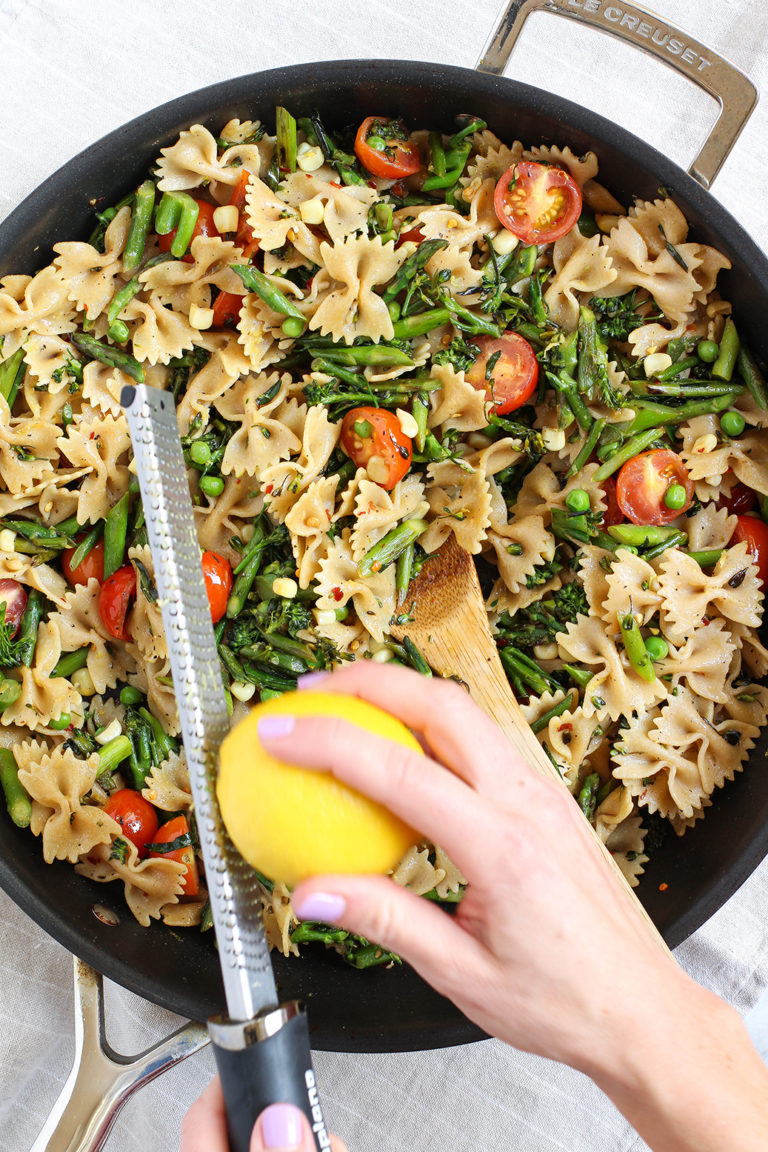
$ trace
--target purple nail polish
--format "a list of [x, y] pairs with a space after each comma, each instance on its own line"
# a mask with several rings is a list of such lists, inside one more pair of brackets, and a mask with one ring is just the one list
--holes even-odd
[[314, 892], [303, 898], [298, 905], [294, 901], [294, 912], [300, 920], [317, 921], [329, 923], [338, 923], [344, 915], [346, 908], [346, 903], [343, 897], [337, 894]]
[[259, 719], [258, 724], [258, 732], [259, 738], [267, 739], [281, 737], [289, 735], [293, 730], [295, 723], [295, 717], [288, 715], [268, 715]]
[[302, 1138], [302, 1113], [292, 1104], [279, 1103], [271, 1105], [264, 1110], [261, 1117], [262, 1132], [265, 1148], [271, 1150], [284, 1150], [297, 1149], [300, 1145]]
[[306, 673], [298, 677], [297, 686], [299, 690], [303, 689], [314, 688], [323, 680], [327, 679], [329, 673], [324, 671], [311, 672]]

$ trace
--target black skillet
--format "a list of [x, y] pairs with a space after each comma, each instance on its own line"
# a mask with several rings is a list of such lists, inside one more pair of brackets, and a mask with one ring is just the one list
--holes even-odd
[[[33, 271], [51, 261], [51, 244], [62, 239], [86, 238], [92, 226], [92, 202], [108, 206], [140, 181], [163, 147], [195, 121], [215, 131], [233, 116], [271, 120], [278, 102], [300, 116], [318, 109], [327, 125], [345, 125], [373, 113], [402, 116], [411, 125], [452, 129], [455, 114], [469, 112], [484, 118], [503, 141], [567, 143], [578, 155], [592, 149], [600, 158], [600, 178], [623, 202], [656, 196], [660, 186], [667, 188], [688, 218], [695, 237], [728, 253], [734, 269], [720, 278], [723, 296], [732, 301], [741, 331], [759, 357], [768, 361], [768, 261], [736, 222], [706, 190], [754, 104], [755, 92], [748, 80], [704, 47], [637, 8], [592, 0], [518, 0], [512, 4], [477, 71], [417, 62], [366, 60], [311, 64], [259, 73], [214, 85], [163, 105], [103, 138], [54, 174], [0, 226], [0, 275]], [[697, 179], [611, 121], [568, 101], [499, 76], [523, 19], [536, 7], [574, 17], [648, 48], [720, 97], [725, 112], [693, 168]], [[0, 884], [39, 925], [74, 953], [123, 986], [183, 1016], [200, 1021], [224, 1007], [219, 969], [210, 936], [135, 924], [115, 889], [80, 879], [68, 864], [45, 865], [38, 840], [0, 819]], [[275, 965], [281, 997], [307, 999], [315, 1048], [345, 1051], [393, 1051], [431, 1048], [479, 1039], [482, 1033], [407, 968], [359, 973], [320, 950]], [[765, 736], [753, 751], [745, 771], [716, 796], [708, 816], [681, 839], [671, 835], [654, 853], [637, 891], [671, 947], [683, 941], [735, 892], [768, 851], [768, 775], [764, 772]], [[94, 903], [113, 909], [121, 922], [111, 927], [95, 917]]]

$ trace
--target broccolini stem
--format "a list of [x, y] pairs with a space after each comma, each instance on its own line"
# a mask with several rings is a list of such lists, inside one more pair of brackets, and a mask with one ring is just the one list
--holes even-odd
[[561, 715], [566, 711], [570, 710], [574, 706], [575, 698], [573, 694], [569, 694], [562, 701], [555, 705], [536, 720], [532, 722], [530, 726], [532, 731], [537, 734], [547, 728], [550, 720]]
[[135, 195], [130, 227], [122, 258], [125, 271], [131, 272], [138, 266], [143, 257], [147, 239], [151, 226], [156, 194], [155, 183], [151, 180], [146, 180], [139, 187]]
[[394, 325], [394, 339], [399, 340], [409, 339], [426, 333], [449, 322], [452, 314], [447, 306], [440, 306], [415, 315], [410, 315], [397, 321]]
[[678, 383], [659, 383], [649, 382], [646, 391], [650, 394], [680, 398], [688, 397], [693, 398], [711, 397], [727, 395], [732, 397], [743, 393], [745, 389], [726, 383], [716, 383], [706, 380], [701, 381], [689, 379]]
[[708, 568], [714, 566], [723, 554], [723, 549], [708, 549], [710, 550], [693, 551], [686, 553], [692, 558], [696, 560], [702, 568]]
[[131, 492], [126, 492], [108, 512], [104, 525], [104, 578], [106, 579], [122, 566], [126, 543], [128, 522], [131, 500]]
[[276, 106], [276, 152], [278, 160], [278, 168], [281, 173], [291, 173], [297, 170], [297, 122], [290, 112], [281, 106]]
[[123, 760], [130, 756], [132, 751], [131, 740], [125, 735], [119, 735], [102, 747], [99, 753], [99, 775], [111, 774]]
[[687, 535], [683, 530], [677, 531], [665, 541], [659, 543], [647, 549], [643, 555], [643, 559], [650, 560], [661, 554], [668, 549], [681, 546], [687, 542]]
[[11, 356], [0, 364], [0, 393], [8, 403], [10, 409], [14, 400], [19, 388], [25, 372], [24, 359], [24, 349], [22, 345]]
[[31, 818], [31, 799], [19, 780], [18, 775], [18, 768], [12, 751], [8, 749], [0, 749], [0, 783], [4, 792], [7, 810], [14, 824], [21, 829], [29, 826]]
[[627, 406], [633, 408], [636, 413], [635, 417], [625, 425], [614, 425], [626, 436], [631, 436], [649, 429], [668, 424], [679, 424], [701, 415], [716, 414], [730, 407], [733, 401], [739, 394], [738, 388], [710, 399], [692, 400], [675, 408], [658, 402], [632, 399]]
[[659, 544], [667, 544], [670, 539], [679, 535], [679, 530], [668, 526], [625, 524], [611, 525], [607, 530], [610, 536], [623, 545], [630, 545], [638, 548], [655, 546]]
[[305, 322], [302, 314], [281, 290], [263, 273], [251, 266], [232, 265], [231, 270], [237, 274], [248, 291], [256, 293], [270, 308], [279, 313]]
[[35, 651], [37, 641], [38, 627], [44, 611], [44, 597], [40, 591], [33, 589], [29, 592], [26, 606], [22, 617], [17, 642], [17, 651], [20, 663], [27, 667], [31, 666]]
[[396, 577], [396, 607], [400, 608], [405, 601], [412, 575], [414, 559], [414, 544], [410, 542], [397, 558]]
[[594, 474], [593, 479], [594, 483], [601, 483], [618, 470], [629, 460], [646, 449], [663, 434], [658, 427], [653, 427], [632, 437], [625, 442], [623, 446], [603, 463]]
[[96, 544], [102, 535], [103, 529], [103, 522], [98, 522], [83, 538], [77, 546], [73, 554], [69, 563], [70, 569], [74, 571], [80, 565]]
[[80, 649], [62, 656], [54, 668], [51, 673], [51, 677], [70, 677], [72, 673], [86, 666], [87, 660], [90, 650], [90, 646], [86, 646]]
[[737, 363], [739, 372], [745, 382], [748, 389], [758, 407], [764, 410], [768, 409], [768, 387], [753, 357], [746, 346], [742, 344], [740, 348]]
[[580, 450], [566, 473], [566, 477], [570, 477], [576, 474], [586, 465], [597, 445], [599, 439], [606, 424], [606, 420], [602, 418], [595, 420]]
[[577, 802], [587, 820], [592, 821], [595, 813], [597, 792], [600, 784], [600, 777], [598, 773], [591, 773], [585, 779], [579, 793]]
[[70, 340], [81, 351], [91, 358], [121, 370], [139, 383], [144, 383], [145, 377], [143, 367], [135, 358], [119, 348], [104, 344], [95, 338], [84, 333], [72, 333]]
[[406, 635], [403, 640], [403, 645], [407, 657], [413, 669], [425, 676], [431, 677], [433, 675], [432, 670], [429, 664], [414, 642]]
[[584, 669], [574, 665], [564, 664], [563, 668], [578, 687], [584, 689], [589, 683], [595, 674], [588, 669]]

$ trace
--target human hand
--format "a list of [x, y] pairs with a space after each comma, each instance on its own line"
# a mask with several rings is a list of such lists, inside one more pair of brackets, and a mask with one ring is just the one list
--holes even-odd
[[[431, 680], [401, 669], [359, 662], [322, 678], [322, 690], [357, 695], [398, 716], [418, 735], [427, 754], [423, 757], [336, 719], [317, 717], [291, 719], [284, 716], [263, 718], [258, 738], [274, 754], [295, 763], [328, 772], [385, 805], [447, 852], [469, 880], [468, 890], [454, 917], [382, 877], [322, 876], [300, 884], [294, 891], [293, 906], [299, 918], [338, 923], [402, 955], [425, 979], [488, 1032], [520, 1048], [563, 1061], [591, 1074], [620, 1057], [631, 1015], [647, 1015], [647, 1001], [634, 993], [652, 985], [655, 1006], [661, 1014], [690, 981], [652, 940], [606, 864], [585, 819], [566, 789], [535, 774], [462, 688], [449, 681]], [[304, 687], [316, 687], [318, 680], [305, 677]]]
[[[219, 1078], [217, 1075], [189, 1109], [183, 1120], [180, 1152], [228, 1152], [225, 1105]], [[316, 1152], [316, 1146], [309, 1123], [300, 1110], [292, 1104], [272, 1104], [261, 1113], [254, 1127], [249, 1152]], [[331, 1136], [330, 1152], [347, 1152], [346, 1145], [337, 1137]]]

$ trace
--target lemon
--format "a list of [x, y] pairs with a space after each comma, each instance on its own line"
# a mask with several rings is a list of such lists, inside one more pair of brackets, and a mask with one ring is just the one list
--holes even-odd
[[385, 873], [396, 866], [406, 850], [419, 839], [418, 834], [387, 809], [335, 779], [329, 772], [309, 770], [279, 760], [261, 748], [256, 725], [263, 716], [276, 715], [339, 717], [364, 730], [420, 752], [419, 743], [401, 722], [377, 707], [356, 698], [314, 691], [290, 693], [256, 706], [222, 741], [217, 793], [223, 819], [234, 844], [247, 862], [269, 878], [292, 885], [311, 875], [325, 873]]

